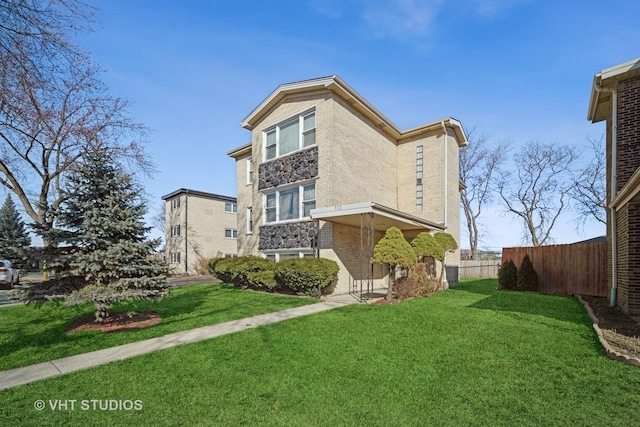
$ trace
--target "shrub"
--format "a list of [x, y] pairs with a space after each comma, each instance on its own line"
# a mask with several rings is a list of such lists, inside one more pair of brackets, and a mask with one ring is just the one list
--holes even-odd
[[275, 261], [255, 256], [247, 256], [245, 257], [223, 258], [214, 263], [214, 275], [224, 282], [233, 284], [238, 287], [245, 288], [251, 287], [260, 289], [265, 288], [271, 289], [275, 288], [274, 282], [269, 280], [269, 274], [256, 274], [258, 273], [269, 272], [273, 273], [275, 269]]
[[207, 269], [208, 273], [214, 276], [216, 276], [215, 269], [216, 264], [221, 260], [225, 258], [215, 257], [217, 258], [212, 258], [208, 260], [207, 265]]
[[529, 291], [538, 291], [538, 276], [535, 270], [528, 254], [525, 254], [520, 267], [517, 274], [517, 285], [518, 289]]
[[271, 269], [267, 270], [251, 271], [246, 274], [246, 286], [256, 289], [265, 290], [275, 290], [277, 287], [277, 283], [275, 279], [275, 275], [274, 270]]
[[517, 285], [518, 277], [518, 273], [517, 268], [512, 260], [508, 260], [500, 267], [498, 274], [498, 285], [499, 289], [515, 289]]
[[407, 277], [402, 277], [397, 280], [394, 287], [394, 292], [397, 298], [401, 299], [426, 296], [436, 291], [438, 287], [438, 283], [436, 279], [430, 277], [427, 271], [427, 266], [423, 263], [419, 263], [413, 268], [412, 268]]
[[290, 289], [298, 294], [318, 296], [318, 288], [325, 290], [331, 285], [336, 282], [339, 269], [338, 264], [334, 261], [321, 258], [300, 258], [286, 260], [276, 264], [275, 271], [275, 278], [279, 285]]

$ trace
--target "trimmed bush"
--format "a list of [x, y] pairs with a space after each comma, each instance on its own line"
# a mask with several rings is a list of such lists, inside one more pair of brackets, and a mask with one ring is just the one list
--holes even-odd
[[334, 261], [322, 258], [299, 258], [281, 261], [275, 265], [275, 279], [280, 286], [286, 287], [301, 295], [311, 295], [318, 296], [318, 288], [324, 290], [336, 282], [339, 269], [338, 264]]
[[225, 258], [217, 257], [216, 258], [212, 258], [208, 260], [207, 265], [207, 269], [208, 273], [214, 276], [216, 276], [215, 271], [215, 265], [221, 260]]
[[275, 269], [275, 261], [255, 256], [245, 256], [247, 257], [224, 258], [214, 263], [214, 275], [224, 282], [233, 284], [238, 287], [242, 288], [271, 289], [275, 289], [275, 282], [269, 279], [269, 274], [258, 274], [258, 273], [270, 272], [272, 276]]
[[517, 288], [521, 290], [532, 291], [538, 291], [538, 276], [535, 270], [528, 254], [525, 254], [520, 267], [517, 274]]
[[498, 285], [499, 289], [515, 289], [517, 285], [518, 279], [518, 273], [517, 268], [512, 260], [508, 260], [500, 267], [498, 274]]

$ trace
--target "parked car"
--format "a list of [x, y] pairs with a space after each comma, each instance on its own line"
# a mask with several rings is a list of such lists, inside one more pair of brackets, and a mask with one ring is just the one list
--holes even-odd
[[18, 270], [13, 267], [11, 262], [7, 260], [0, 260], [0, 284], [8, 284], [12, 287], [18, 284], [20, 279]]

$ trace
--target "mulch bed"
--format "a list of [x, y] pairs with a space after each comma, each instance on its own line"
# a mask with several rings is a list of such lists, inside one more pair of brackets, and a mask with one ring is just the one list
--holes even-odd
[[614, 350], [628, 357], [640, 359], [640, 322], [629, 317], [617, 308], [610, 307], [608, 298], [599, 297], [583, 296], [582, 299], [588, 303], [598, 320], [598, 325], [604, 338]]
[[69, 333], [83, 330], [98, 329], [105, 333], [130, 330], [144, 328], [156, 325], [162, 320], [158, 313], [151, 311], [141, 311], [136, 313], [113, 313], [101, 323], [95, 321], [95, 316], [92, 314], [77, 319], [67, 327], [66, 332]]

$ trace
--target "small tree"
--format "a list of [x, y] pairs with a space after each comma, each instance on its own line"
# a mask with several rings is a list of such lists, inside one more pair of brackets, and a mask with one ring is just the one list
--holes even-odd
[[23, 222], [10, 195], [8, 195], [0, 211], [0, 257], [10, 260], [16, 268], [27, 268], [28, 253], [28, 249], [31, 243], [31, 240]]
[[436, 268], [435, 261], [443, 258], [445, 251], [439, 241], [435, 239], [435, 237], [429, 233], [425, 232], [421, 232], [412, 240], [411, 245], [419, 258], [419, 260], [425, 263], [425, 267], [430, 279], [434, 280], [436, 273]]
[[538, 276], [535, 270], [528, 254], [525, 254], [520, 267], [518, 271], [517, 278], [517, 287], [522, 290], [533, 291], [538, 291]]
[[440, 260], [442, 265], [441, 268], [440, 281], [442, 284], [446, 266], [445, 263], [445, 258], [447, 253], [451, 253], [455, 252], [458, 248], [457, 242], [454, 237], [450, 234], [442, 232], [439, 232], [433, 236], [443, 249], [443, 254]]
[[517, 268], [512, 260], [508, 260], [500, 267], [498, 274], [498, 284], [500, 289], [513, 289], [516, 287], [518, 279], [518, 273]]
[[[418, 260], [415, 252], [411, 245], [405, 239], [400, 229], [396, 227], [391, 227], [385, 232], [385, 236], [374, 246], [374, 253], [371, 259], [371, 263], [384, 263], [403, 268], [410, 268], [414, 266]], [[393, 290], [392, 281], [390, 281], [386, 297], [387, 301], [391, 300]]]
[[167, 267], [163, 261], [150, 257], [160, 240], [147, 240], [146, 235], [149, 231], [142, 220], [148, 209], [142, 199], [142, 191], [129, 174], [125, 173], [107, 152], [95, 152], [79, 165], [70, 176], [63, 191], [64, 200], [56, 213], [57, 221], [53, 229], [40, 231], [54, 246], [54, 252], [48, 265], [53, 274], [52, 279], [37, 286], [23, 287], [27, 301], [34, 302], [57, 298], [64, 299], [66, 305], [74, 305], [90, 302], [94, 303], [96, 321], [101, 322], [109, 316], [108, 309], [113, 303], [133, 299], [159, 299], [169, 293], [165, 283]]

